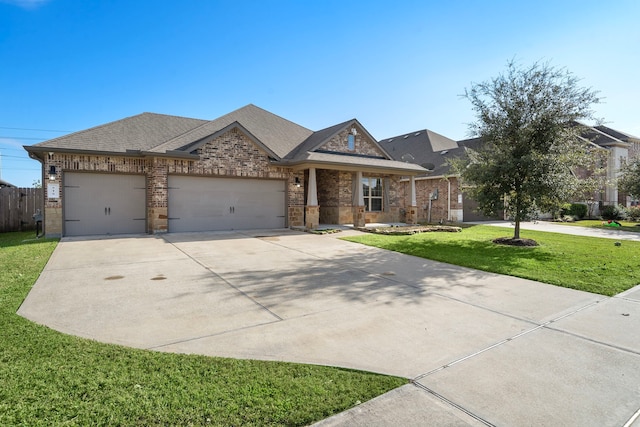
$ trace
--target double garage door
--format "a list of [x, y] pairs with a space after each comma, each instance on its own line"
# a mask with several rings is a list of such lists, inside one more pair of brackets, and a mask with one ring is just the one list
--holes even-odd
[[[168, 176], [168, 211], [170, 232], [208, 231], [242, 229], [285, 228], [285, 181], [177, 176]], [[146, 178], [142, 175], [136, 175], [66, 172], [64, 176], [63, 210], [64, 218], [64, 235], [69, 236], [127, 234], [146, 233]]]
[[168, 202], [169, 232], [230, 230], [243, 229], [284, 228], [286, 204], [285, 189], [285, 180], [269, 180], [175, 176], [168, 176]]

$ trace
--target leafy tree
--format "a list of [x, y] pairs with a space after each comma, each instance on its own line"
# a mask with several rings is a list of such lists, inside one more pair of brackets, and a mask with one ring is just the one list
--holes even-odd
[[529, 218], [537, 209], [556, 210], [577, 188], [577, 177], [571, 172], [588, 153], [588, 142], [578, 137], [583, 127], [576, 122], [592, 117], [591, 105], [599, 101], [596, 93], [589, 88], [578, 87], [579, 80], [566, 70], [554, 68], [547, 64], [536, 63], [528, 68], [520, 68], [514, 61], [510, 61], [504, 74], [483, 83], [473, 83], [463, 96], [471, 102], [477, 120], [469, 126], [472, 134], [481, 138], [482, 142], [477, 150], [468, 150], [468, 156], [454, 165], [483, 212], [488, 215], [495, 215], [505, 210], [515, 223], [514, 239], [520, 239], [520, 222]]
[[636, 197], [640, 197], [640, 158], [635, 158], [635, 159], [627, 163], [622, 169], [623, 176], [618, 180], [619, 189], [626, 193], [630, 194]]

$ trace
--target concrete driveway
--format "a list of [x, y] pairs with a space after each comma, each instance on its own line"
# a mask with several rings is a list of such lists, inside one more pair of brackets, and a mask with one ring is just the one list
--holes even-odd
[[321, 423], [325, 425], [385, 425], [624, 426], [639, 425], [640, 395], [640, 286], [612, 298], [510, 277], [476, 271], [337, 240], [356, 231], [321, 236], [288, 230], [267, 231], [178, 234], [95, 239], [63, 238], [18, 314], [60, 331], [97, 340], [160, 351], [321, 364], [367, 370], [410, 378], [412, 383]]

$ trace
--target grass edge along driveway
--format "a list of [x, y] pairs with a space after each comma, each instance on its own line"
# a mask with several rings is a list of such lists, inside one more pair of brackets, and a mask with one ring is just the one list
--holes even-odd
[[306, 425], [347, 409], [407, 383], [406, 379], [344, 369], [287, 363], [255, 361], [153, 352], [100, 343], [59, 333], [18, 316], [16, 312], [53, 252], [58, 240], [32, 240], [33, 232], [0, 234], [0, 381], [0, 425], [247, 425]]
[[461, 233], [447, 233], [437, 232], [400, 236], [370, 234], [342, 238], [346, 240], [428, 259], [490, 272], [514, 276], [579, 290], [610, 296], [617, 294], [640, 284], [640, 242], [623, 241], [620, 246], [615, 246], [615, 240], [527, 230], [521, 230], [521, 237], [537, 240], [539, 247], [517, 247], [497, 245], [491, 241], [499, 237], [510, 237], [513, 231], [499, 227], [476, 225], [464, 228]]

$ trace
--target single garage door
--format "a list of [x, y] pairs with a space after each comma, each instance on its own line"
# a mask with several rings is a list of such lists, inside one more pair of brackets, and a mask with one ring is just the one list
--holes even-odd
[[105, 174], [92, 173], [64, 173], [63, 209], [64, 215], [64, 234], [70, 236], [144, 233], [146, 228], [146, 192], [145, 177], [140, 175]]
[[285, 181], [275, 180], [220, 178], [181, 176], [168, 176], [168, 212], [170, 232], [206, 231], [224, 230], [280, 228], [285, 228]]

